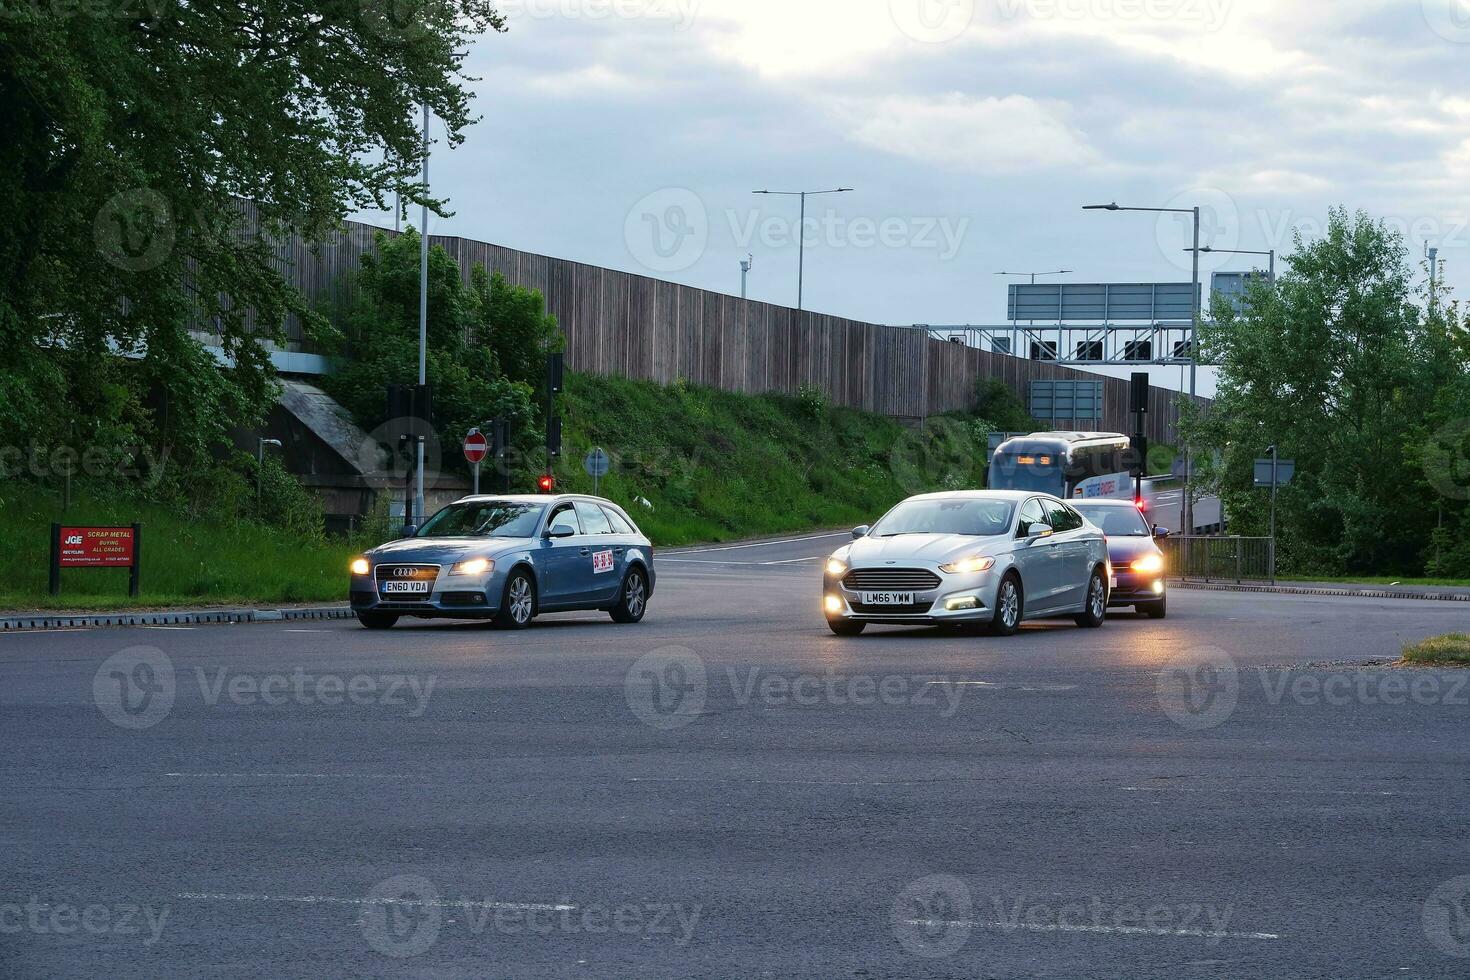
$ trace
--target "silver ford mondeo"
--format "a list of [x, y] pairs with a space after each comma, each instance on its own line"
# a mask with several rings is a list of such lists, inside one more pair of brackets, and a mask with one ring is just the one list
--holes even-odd
[[1104, 534], [1063, 501], [1048, 494], [1020, 491], [964, 491], [918, 495], [899, 503], [872, 526], [853, 529], [854, 542], [837, 550], [826, 562], [823, 586], [824, 613], [831, 631], [839, 635], [856, 635], [871, 623], [914, 625], [962, 625], [1004, 635], [1012, 634], [1024, 619], [1069, 615], [1081, 626], [1096, 628], [1104, 622], [1112, 574]]

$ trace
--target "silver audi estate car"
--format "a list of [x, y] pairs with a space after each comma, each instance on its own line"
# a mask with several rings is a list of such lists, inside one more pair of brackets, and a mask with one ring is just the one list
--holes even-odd
[[853, 529], [854, 542], [837, 550], [826, 562], [823, 585], [823, 609], [831, 631], [843, 636], [859, 634], [870, 623], [916, 625], [962, 625], [1004, 635], [1012, 634], [1024, 619], [1071, 614], [1079, 626], [1095, 628], [1104, 623], [1112, 574], [1104, 534], [1063, 500], [1047, 494], [1023, 491], [962, 491], [919, 495], [902, 501], [872, 526]]
[[463, 498], [441, 510], [404, 537], [373, 549], [351, 561], [350, 604], [362, 624], [369, 629], [391, 628], [400, 617], [490, 619], [507, 628], [526, 628], [537, 613], [593, 609], [607, 611], [616, 622], [633, 623], [643, 619], [655, 582], [652, 545], [623, 510], [611, 501], [587, 495], [485, 496]]

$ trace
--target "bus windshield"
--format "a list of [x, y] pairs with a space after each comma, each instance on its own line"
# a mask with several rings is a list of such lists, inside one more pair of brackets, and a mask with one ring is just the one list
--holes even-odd
[[1065, 473], [1063, 460], [1060, 454], [1051, 454], [1027, 452], [1016, 454], [996, 454], [990, 467], [987, 489], [1023, 490], [1049, 493], [1059, 497], [1066, 497]]

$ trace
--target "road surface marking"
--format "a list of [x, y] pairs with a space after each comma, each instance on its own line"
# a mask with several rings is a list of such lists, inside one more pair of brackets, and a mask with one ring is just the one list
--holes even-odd
[[196, 627], [190, 626], [158, 625], [145, 625], [141, 628], [159, 630], [192, 630]]
[[1320, 789], [1232, 788], [1180, 787], [1150, 787], [1126, 786], [1122, 790], [1144, 792], [1181, 792], [1235, 794], [1281, 794], [1369, 796], [1373, 797], [1410, 795], [1391, 791], [1352, 791]]
[[759, 564], [768, 565], [780, 565], [814, 561], [818, 561], [822, 560], [821, 556], [814, 556], [810, 557], [766, 562]]
[[678, 551], [677, 554], [692, 554], [745, 549], [780, 544], [815, 540], [843, 536], [851, 536], [849, 531], [838, 531], [819, 534], [761, 541], [752, 543], [717, 547], [698, 548]]
[[1017, 690], [1025, 692], [1055, 692], [1075, 690], [1079, 686], [1074, 684], [1026, 684], [1022, 682], [993, 682], [981, 680], [970, 680], [948, 681], [931, 680], [924, 686], [937, 685], [959, 687], [978, 687], [1011, 690]]
[[286, 629], [282, 632], [293, 633], [328, 633], [333, 631], [320, 629]]
[[1021, 931], [1060, 933], [1088, 933], [1114, 935], [1201, 938], [1208, 939], [1276, 940], [1282, 937], [1278, 934], [1259, 932], [1233, 932], [1198, 929], [1176, 929], [1118, 926], [1022, 923], [1016, 922], [914, 919], [906, 921], [908, 925], [954, 927], [974, 927], [1008, 932]]
[[196, 773], [171, 772], [162, 774], [166, 777], [185, 778], [258, 778], [262, 779], [279, 778], [304, 779], [363, 779], [386, 780], [418, 779], [422, 777], [408, 774], [366, 774], [344, 773], [281, 773], [259, 772], [202, 772]]
[[462, 900], [433, 900], [380, 897], [349, 898], [330, 896], [282, 896], [258, 894], [198, 893], [178, 893], [175, 898], [188, 900], [242, 902], [274, 902], [283, 903], [351, 905], [359, 906], [396, 905], [417, 907], [506, 909], [528, 911], [574, 911], [578, 906], [567, 904], [526, 903]]

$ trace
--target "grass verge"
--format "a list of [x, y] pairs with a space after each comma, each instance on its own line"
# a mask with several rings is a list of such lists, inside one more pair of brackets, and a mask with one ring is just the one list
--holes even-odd
[[1403, 649], [1402, 658], [1403, 663], [1461, 666], [1470, 666], [1470, 634], [1462, 633], [1451, 633], [1444, 635], [1425, 639], [1416, 643], [1406, 644]]
[[[355, 546], [345, 540], [308, 540], [253, 522], [222, 522], [184, 515], [167, 506], [83, 499], [64, 512], [57, 500], [9, 495], [0, 509], [0, 552], [9, 555], [8, 575], [0, 587], [0, 609], [19, 611], [35, 609], [101, 610], [106, 609], [335, 601], [345, 600], [346, 567]], [[62, 569], [60, 597], [47, 594], [51, 522], [84, 525], [121, 525], [142, 522], [142, 562], [139, 597], [127, 596], [128, 569]]]

